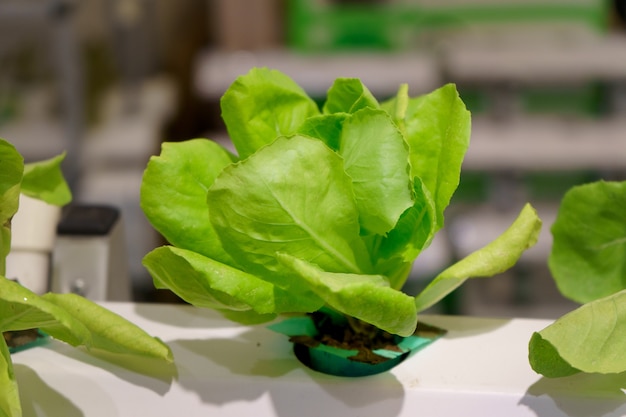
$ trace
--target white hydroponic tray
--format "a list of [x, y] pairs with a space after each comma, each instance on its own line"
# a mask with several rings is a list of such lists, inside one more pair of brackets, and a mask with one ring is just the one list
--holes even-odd
[[[175, 365], [169, 366], [136, 360], [126, 362], [118, 358], [110, 362], [103, 358], [55, 341], [14, 354], [13, 358], [25, 416], [97, 417], [218, 416], [288, 417], [293, 416], [385, 416], [507, 416], [626, 416], [626, 378], [624, 374], [615, 376], [580, 375], [554, 380], [543, 378], [532, 371], [527, 361], [527, 345], [533, 331], [539, 330], [550, 323], [545, 320], [480, 318], [445, 316], [425, 316], [422, 321], [447, 329], [448, 335], [409, 358], [389, 373], [350, 379], [319, 374], [301, 365], [294, 356], [286, 338], [263, 327], [242, 327], [227, 321], [211, 311], [180, 305], [105, 303], [106, 307], [131, 320], [170, 345], [176, 358]], [[126, 367], [144, 370], [147, 374], [131, 372]]]

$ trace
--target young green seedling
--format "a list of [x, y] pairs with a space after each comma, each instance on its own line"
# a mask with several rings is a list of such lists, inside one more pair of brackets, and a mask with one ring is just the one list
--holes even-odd
[[[0, 138], [0, 333], [39, 329], [52, 337], [75, 346], [84, 346], [89, 349], [139, 356], [172, 362], [173, 358], [170, 348], [159, 340], [148, 335], [141, 329], [121, 317], [86, 299], [73, 294], [57, 294], [49, 293], [39, 296], [16, 282], [5, 277], [6, 257], [10, 253], [11, 235], [10, 220], [17, 211], [20, 193], [57, 205], [66, 205], [71, 199], [71, 193], [63, 177], [60, 167], [64, 155], [36, 163], [24, 164], [23, 158], [13, 145]], [[13, 369], [9, 348], [4, 337], [0, 341], [0, 417], [18, 417], [22, 415], [17, 383]]]

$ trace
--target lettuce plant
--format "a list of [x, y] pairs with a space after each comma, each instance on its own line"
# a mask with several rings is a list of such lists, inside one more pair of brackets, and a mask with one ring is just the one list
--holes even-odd
[[553, 245], [549, 260], [550, 270], [561, 293], [568, 298], [582, 304], [579, 308], [565, 315], [546, 328], [532, 335], [529, 348], [530, 363], [537, 372], [548, 377], [561, 377], [581, 372], [606, 374], [626, 372], [626, 280], [625, 270], [626, 266], [626, 182], [608, 182], [601, 181], [574, 187], [568, 191], [562, 200], [556, 220], [552, 227]]
[[402, 337], [414, 333], [419, 312], [431, 306], [470, 277], [494, 275], [512, 266], [524, 250], [535, 242], [541, 223], [532, 207], [524, 207], [514, 224], [492, 243], [442, 272], [415, 298], [401, 291], [416, 257], [424, 250], [444, 224], [444, 212], [459, 182], [460, 169], [470, 138], [470, 116], [453, 85], [446, 85], [429, 94], [410, 99], [406, 85], [400, 87], [397, 95], [381, 104], [357, 78], [339, 78], [333, 84], [321, 109], [289, 76], [275, 70], [257, 67], [235, 81], [221, 99], [222, 116], [238, 155], [234, 155], [213, 141], [202, 139], [163, 144], [161, 154], [151, 158], [144, 174], [141, 191], [141, 206], [149, 221], [170, 243], [147, 254], [143, 261], [158, 288], [168, 288], [193, 305], [216, 309], [229, 319], [248, 324], [270, 321], [280, 314], [313, 312], [325, 307]]
[[[25, 164], [22, 157], [12, 144], [0, 138], [0, 332], [13, 332], [32, 329], [39, 329], [54, 338], [76, 346], [84, 346], [89, 349], [141, 356], [172, 362], [172, 353], [168, 346], [147, 334], [135, 325], [89, 300], [73, 294], [59, 294], [49, 293], [39, 296], [15, 282], [5, 277], [6, 257], [10, 251], [11, 235], [10, 220], [17, 211], [20, 193], [57, 205], [66, 205], [71, 199], [71, 193], [60, 170], [64, 154], [42, 162]], [[4, 338], [0, 338], [0, 417], [14, 417], [22, 415], [17, 384], [13, 370], [10, 351]]]

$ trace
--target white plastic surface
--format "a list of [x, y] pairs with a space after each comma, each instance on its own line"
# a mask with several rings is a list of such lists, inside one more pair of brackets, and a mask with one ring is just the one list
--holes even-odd
[[50, 262], [50, 253], [39, 251], [33, 251], [13, 249], [7, 258], [6, 271], [6, 277], [10, 279], [16, 279], [22, 285], [37, 294], [43, 294], [49, 290]]
[[34, 292], [40, 294], [46, 292], [49, 288], [50, 266], [50, 256], [56, 240], [56, 230], [61, 214], [61, 208], [21, 194], [19, 201], [19, 208], [11, 221], [11, 251], [7, 257], [6, 276], [13, 279], [18, 279], [20, 283]]
[[93, 301], [128, 301], [132, 300], [131, 291], [131, 284], [128, 269], [128, 262], [122, 216], [120, 214], [104, 235], [93, 234], [86, 235], [63, 233], [58, 236], [52, 259], [51, 291], [61, 293], [73, 292], [81, 295]]
[[[46, 346], [27, 350], [14, 355], [15, 370], [20, 388], [25, 416], [185, 416], [252, 416], [256, 417], [321, 416], [482, 416], [626, 416], [625, 378], [581, 375], [553, 380], [542, 378], [530, 369], [527, 358], [527, 345], [532, 332], [547, 326], [549, 321], [517, 319], [508, 320], [443, 316], [424, 317], [423, 321], [449, 330], [448, 335], [410, 358], [389, 373], [362, 378], [348, 379], [318, 374], [301, 365], [292, 354], [290, 342], [262, 326], [249, 328], [231, 324], [210, 311], [184, 306], [108, 303], [107, 306], [169, 343], [177, 361], [170, 367], [134, 360], [111, 362], [55, 341]], [[128, 371], [125, 366], [148, 370], [147, 375]]]
[[61, 215], [61, 208], [21, 194], [19, 198], [19, 209], [11, 221], [12, 236], [11, 247], [15, 249], [38, 251], [51, 252], [56, 238], [56, 228]]

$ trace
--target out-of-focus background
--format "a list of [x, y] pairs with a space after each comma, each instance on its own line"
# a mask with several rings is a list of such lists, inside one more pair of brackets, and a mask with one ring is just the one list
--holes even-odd
[[256, 65], [280, 69], [291, 76], [315, 98], [321, 98], [336, 76], [359, 76], [381, 101], [394, 94], [400, 83], [409, 83], [411, 96], [431, 91], [447, 82], [455, 82], [473, 116], [472, 140], [458, 192], [446, 216], [446, 228], [418, 261], [405, 290], [415, 292], [448, 264], [492, 239], [510, 223], [527, 200], [534, 203], [545, 223], [538, 245], [526, 254], [517, 267], [498, 279], [474, 280], [434, 309], [449, 313], [506, 316], [556, 317], [574, 306], [559, 295], [546, 268], [551, 242], [549, 228], [564, 192], [573, 185], [599, 179], [625, 179], [626, 163], [626, 0], [615, 0], [159, 0], [0, 0], [0, 136], [15, 144], [29, 162], [67, 152], [64, 168], [78, 204], [109, 204], [121, 210], [127, 267], [135, 301], [177, 301], [169, 292], [155, 291], [140, 258], [162, 242], [146, 221], [139, 206], [140, 179], [149, 157], [159, 152], [160, 143], [205, 136], [229, 146], [219, 112], [219, 98], [234, 79]]

